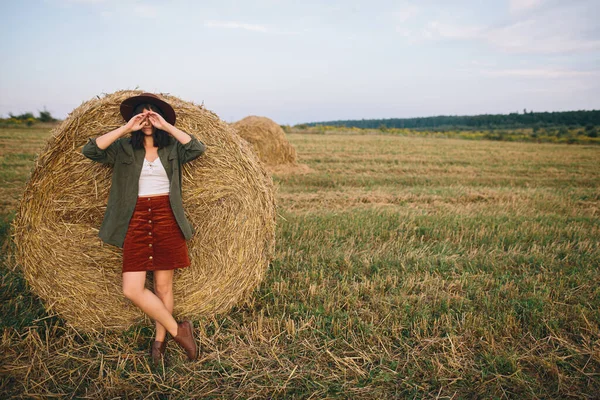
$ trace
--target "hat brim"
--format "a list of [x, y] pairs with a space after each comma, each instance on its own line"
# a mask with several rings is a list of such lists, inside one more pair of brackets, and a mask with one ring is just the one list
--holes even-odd
[[123, 101], [120, 106], [120, 112], [125, 121], [129, 121], [133, 116], [133, 112], [138, 105], [144, 103], [148, 103], [156, 106], [162, 111], [164, 119], [171, 124], [174, 125], [176, 120], [176, 115], [174, 109], [169, 104], [162, 100], [155, 97], [149, 96], [143, 94], [141, 95], [131, 97]]

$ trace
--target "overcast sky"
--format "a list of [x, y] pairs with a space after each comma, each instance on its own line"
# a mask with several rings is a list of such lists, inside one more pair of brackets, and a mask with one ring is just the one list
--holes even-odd
[[0, 53], [0, 115], [42, 110], [44, 106], [55, 116], [63, 118], [77, 106], [99, 94], [137, 88], [147, 91], [168, 93], [204, 105], [229, 123], [249, 115], [265, 115], [282, 124], [341, 119], [394, 118], [440, 115], [468, 115], [484, 113], [505, 113], [526, 110], [554, 111], [600, 108], [600, 0], [432, 0], [410, 1], [294, 0], [203, 1], [181, 0], [58, 0], [18, 1], [0, 0]]

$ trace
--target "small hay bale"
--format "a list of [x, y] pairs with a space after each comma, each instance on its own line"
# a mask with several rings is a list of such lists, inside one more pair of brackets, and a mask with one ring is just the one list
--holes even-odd
[[275, 166], [285, 164], [296, 164], [296, 149], [287, 141], [284, 131], [277, 123], [266, 117], [253, 116], [249, 116], [245, 118], [232, 124], [232, 125], [240, 136], [251, 143], [260, 160], [268, 166]]
[[[134, 324], [151, 321], [137, 307], [122, 295], [122, 252], [120, 248], [103, 243], [97, 235], [106, 207], [110, 187], [112, 167], [90, 161], [82, 155], [81, 149], [90, 137], [97, 137], [124, 124], [118, 108], [123, 99], [143, 93], [139, 90], [117, 92], [90, 100], [79, 107], [56, 129], [36, 163], [22, 199], [13, 227], [15, 257], [34, 292], [42, 298], [47, 308], [61, 315], [73, 328], [89, 331], [106, 329], [123, 330]], [[194, 319], [225, 312], [247, 298], [263, 279], [274, 248], [275, 210], [272, 180], [248, 144], [237, 136], [230, 127], [213, 113], [199, 106], [168, 95], [160, 95], [163, 99], [172, 105], [177, 114], [176, 126], [204, 142], [208, 148], [201, 157], [185, 165], [182, 172], [183, 204], [190, 223], [194, 226], [195, 234], [188, 244], [192, 265], [188, 268], [174, 271], [174, 316]], [[152, 274], [148, 274], [146, 285], [151, 288]]]

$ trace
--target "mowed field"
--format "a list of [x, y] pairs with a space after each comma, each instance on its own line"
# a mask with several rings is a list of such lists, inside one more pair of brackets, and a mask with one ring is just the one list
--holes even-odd
[[287, 135], [307, 169], [274, 173], [278, 205], [276, 253], [265, 279], [251, 300], [227, 314], [198, 321], [204, 352], [197, 363], [188, 363], [173, 342], [169, 343], [167, 369], [150, 367], [148, 351], [154, 332], [153, 323], [124, 332], [93, 335], [76, 333], [55, 315], [49, 315], [6, 256], [11, 243], [6, 231], [36, 157], [49, 134], [46, 129], [0, 129], [0, 210], [4, 265], [0, 269], [0, 393], [5, 397], [240, 398], [454, 398], [600, 398], [600, 147], [590, 146], [481, 141], [374, 135]]

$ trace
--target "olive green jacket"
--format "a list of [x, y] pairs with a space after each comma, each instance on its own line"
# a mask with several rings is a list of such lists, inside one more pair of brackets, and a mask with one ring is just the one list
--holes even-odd
[[[113, 166], [112, 179], [108, 202], [103, 221], [98, 236], [105, 242], [122, 248], [131, 218], [137, 202], [139, 186], [139, 180], [145, 155], [145, 149], [133, 149], [129, 138], [119, 138], [104, 150], [99, 148], [96, 143], [96, 138], [90, 138], [82, 149], [82, 153], [92, 160]], [[192, 136], [192, 140], [184, 145], [171, 136], [169, 145], [158, 149], [159, 158], [165, 169], [170, 182], [170, 191], [169, 195], [171, 207], [180, 228], [187, 241], [192, 237], [194, 230], [186, 217], [183, 209], [181, 188], [182, 178], [181, 170], [182, 165], [198, 157], [204, 153], [206, 148], [202, 142]]]

